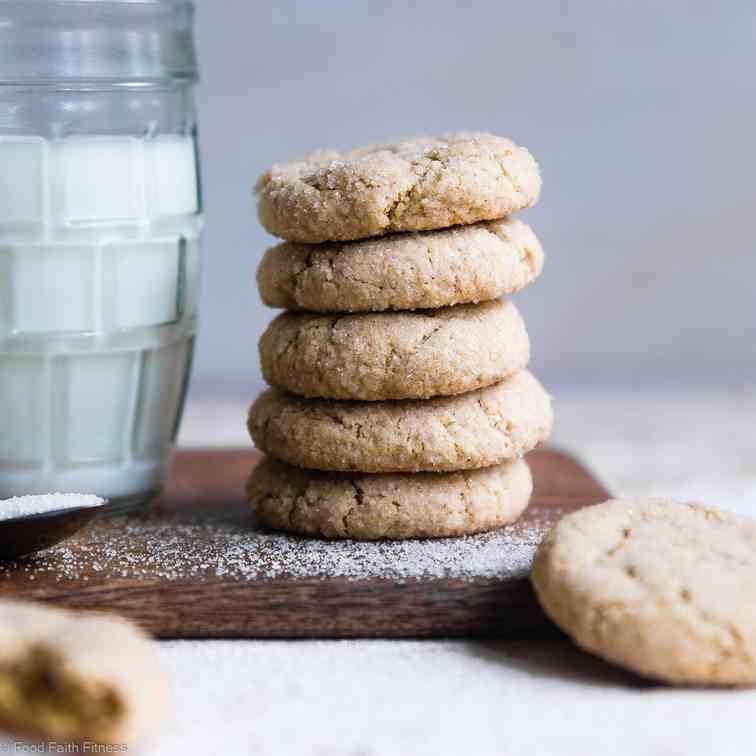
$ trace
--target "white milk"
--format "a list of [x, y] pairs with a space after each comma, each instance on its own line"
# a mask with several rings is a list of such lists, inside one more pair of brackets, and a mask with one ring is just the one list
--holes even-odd
[[50, 141], [35, 137], [0, 137], [0, 498], [29, 494], [84, 491], [111, 498], [134, 497], [159, 488], [168, 463], [185, 390], [196, 319], [201, 220], [194, 145], [191, 137], [162, 136], [154, 138], [79, 137]]

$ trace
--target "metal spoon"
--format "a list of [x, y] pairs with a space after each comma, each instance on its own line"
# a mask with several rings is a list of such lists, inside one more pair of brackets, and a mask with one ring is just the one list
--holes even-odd
[[13, 560], [51, 547], [67, 539], [85, 527], [101, 513], [108, 501], [103, 500], [102, 504], [94, 506], [64, 508], [47, 512], [4, 519], [0, 519], [0, 560]]

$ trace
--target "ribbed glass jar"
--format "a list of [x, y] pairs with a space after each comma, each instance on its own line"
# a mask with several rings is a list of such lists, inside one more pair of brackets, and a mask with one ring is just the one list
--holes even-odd
[[94, 493], [126, 507], [147, 501], [159, 491], [168, 471], [187, 386], [197, 319], [199, 240], [203, 226], [193, 89], [196, 80], [192, 3], [169, 0], [0, 0], [0, 498], [57, 491]]

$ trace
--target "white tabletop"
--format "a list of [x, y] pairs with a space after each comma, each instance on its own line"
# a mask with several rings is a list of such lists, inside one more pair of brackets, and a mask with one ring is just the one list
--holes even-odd
[[[409, 754], [416, 756], [500, 754], [607, 756], [678, 754], [688, 756], [752, 756], [756, 751], [756, 692], [687, 690], [644, 685], [562, 641], [246, 641], [161, 643], [161, 656], [174, 685], [173, 716], [160, 738], [143, 751], [144, 756], [310, 754], [320, 756]], [[589, 463], [612, 491], [625, 494], [663, 493], [703, 499], [723, 507], [756, 514], [756, 394], [742, 390], [685, 394], [669, 392], [605, 392], [590, 396], [558, 391], [556, 445], [572, 450]], [[244, 401], [191, 403], [181, 437], [183, 446], [246, 445]]]

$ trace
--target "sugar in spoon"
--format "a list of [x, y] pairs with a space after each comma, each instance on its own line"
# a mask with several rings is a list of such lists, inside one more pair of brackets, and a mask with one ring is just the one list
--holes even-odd
[[29, 555], [53, 546], [67, 539], [90, 523], [106, 507], [107, 501], [95, 496], [72, 494], [49, 494], [51, 495], [17, 497], [0, 501], [0, 560], [10, 560]]

